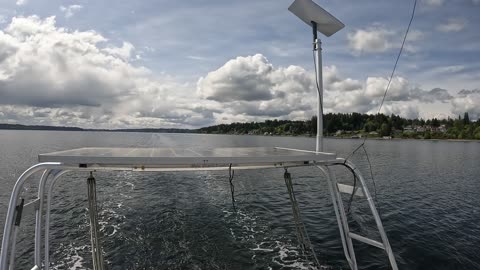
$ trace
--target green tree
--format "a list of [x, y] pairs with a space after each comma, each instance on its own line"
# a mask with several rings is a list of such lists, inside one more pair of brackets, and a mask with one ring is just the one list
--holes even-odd
[[427, 131], [425, 131], [424, 135], [424, 139], [431, 139], [431, 133], [428, 129]]
[[390, 136], [391, 134], [392, 129], [390, 124], [388, 123], [383, 123], [381, 126], [380, 131], [380, 135], [383, 136]]
[[464, 113], [464, 117], [463, 121], [464, 125], [469, 125], [470, 123], [469, 115], [468, 112], [466, 112]]
[[[480, 126], [479, 126], [475, 129], [474, 134], [474, 138], [480, 140]], [[477, 120], [478, 123], [480, 120]]]

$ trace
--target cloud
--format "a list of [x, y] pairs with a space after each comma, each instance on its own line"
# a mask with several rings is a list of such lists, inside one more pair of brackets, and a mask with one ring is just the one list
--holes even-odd
[[[236, 57], [198, 79], [196, 83], [182, 82], [171, 76], [154, 74], [147, 68], [131, 64], [132, 56], [136, 54], [136, 47], [126, 41], [119, 47], [112, 45], [104, 36], [94, 31], [78, 31], [57, 27], [54, 16], [43, 19], [36, 16], [26, 17], [15, 17], [0, 33], [0, 122], [14, 122], [26, 124], [47, 124], [92, 127], [120, 128], [129, 127], [196, 127], [231, 121], [261, 121], [274, 118], [300, 120], [308, 119], [316, 113], [316, 89], [313, 71], [297, 66], [275, 66], [262, 54]], [[326, 112], [376, 112], [389, 78], [371, 76], [361, 80], [343, 76], [336, 66], [326, 66], [324, 70], [324, 99]], [[470, 110], [474, 116], [477, 109], [470, 104], [478, 104], [476, 90], [463, 90], [454, 98], [444, 89], [437, 88], [427, 91], [413, 85], [404, 77], [398, 76], [393, 78], [389, 93], [384, 104], [386, 113], [398, 113], [405, 117], [417, 116], [422, 104], [450, 101], [457, 111]]]
[[[388, 90], [388, 94], [385, 100], [402, 101], [406, 101], [411, 99], [410, 91], [411, 91], [408, 80], [402, 77], [397, 77], [393, 78]], [[381, 77], [368, 77], [366, 83], [365, 95], [372, 98], [378, 98], [383, 97], [386, 88], [388, 84], [388, 79]]]
[[346, 78], [346, 79], [333, 82], [331, 84], [329, 88], [332, 90], [341, 91], [350, 91], [357, 90], [362, 88], [362, 84], [360, 81], [349, 78]]
[[[74, 5], [70, 5], [66, 7], [64, 6], [60, 6], [59, 8], [64, 14], [65, 18], [69, 18], [73, 16], [75, 13], [83, 8], [83, 6], [75, 4]], [[21, 0], [20, 0], [18, 1], [23, 1]]]
[[349, 42], [349, 46], [356, 52], [365, 52], [367, 53], [384, 52], [393, 46], [391, 44], [389, 40], [395, 33], [384, 28], [379, 26], [374, 26], [366, 29], [359, 29], [354, 31], [347, 34], [347, 38]]
[[460, 96], [464, 96], [462, 97], [467, 96], [473, 94], [480, 94], [480, 89], [476, 89], [470, 90], [462, 89], [462, 90], [458, 92], [459, 97]]
[[[395, 76], [392, 80], [383, 105], [381, 112], [388, 114], [395, 113], [407, 118], [415, 118], [421, 113], [426, 113], [420, 110], [419, 104], [447, 103], [454, 98], [446, 89], [436, 88], [429, 90], [424, 90], [411, 84], [406, 78], [399, 76]], [[330, 92], [326, 92], [327, 96], [325, 99], [326, 103], [325, 108], [330, 112], [344, 112], [377, 113], [388, 83], [388, 78], [382, 77], [368, 77], [361, 88], [347, 92], [344, 90], [335, 90]], [[336, 78], [341, 81], [345, 81], [348, 79], [342, 79]]]
[[442, 102], [445, 103], [453, 98], [450, 94], [446, 89], [436, 88], [433, 89], [429, 91], [421, 91], [421, 90], [414, 93], [414, 97], [415, 93], [419, 101], [426, 103]]
[[286, 68], [274, 68], [263, 55], [257, 54], [253, 56], [238, 57], [229, 61], [217, 70], [211, 72], [205, 77], [200, 78], [197, 84], [197, 93], [204, 98], [221, 102], [244, 101], [257, 101], [270, 100], [276, 97], [284, 97], [291, 93], [304, 92], [312, 88], [312, 81], [311, 74], [307, 73], [303, 68], [296, 66], [290, 66]]
[[436, 27], [437, 30], [443, 32], [457, 32], [461, 31], [466, 27], [467, 23], [467, 22], [465, 19], [461, 18], [450, 18], [445, 22], [441, 24]]
[[452, 106], [452, 113], [455, 115], [463, 115], [467, 111], [471, 120], [480, 120], [480, 92], [477, 88], [476, 90], [463, 90], [459, 92], [460, 96], [453, 98], [451, 102]]
[[204, 78], [202, 77], [198, 82], [198, 92], [200, 96], [208, 99], [222, 102], [235, 101], [239, 100], [242, 101], [268, 100], [273, 97], [272, 89], [273, 84], [269, 77], [273, 70], [272, 66], [263, 55], [258, 54], [253, 56], [241, 57], [228, 61], [224, 66], [210, 73]]
[[113, 46], [106, 48], [105, 48], [101, 50], [115, 57], [121, 58], [125, 61], [126, 61], [130, 60], [132, 55], [135, 50], [135, 48], [131, 43], [127, 42], [123, 42], [123, 43], [122, 47], [113, 47]]
[[436, 7], [441, 6], [445, 3], [445, 0], [423, 0], [422, 2], [427, 5], [430, 6]]
[[0, 111], [5, 112], [0, 120], [5, 121], [16, 120], [5, 115], [12, 116], [16, 110], [17, 120], [29, 124], [39, 121], [61, 124], [78, 125], [88, 127], [141, 127], [183, 127], [204, 125], [212, 122], [212, 118], [207, 113], [196, 110], [200, 106], [195, 96], [194, 87], [166, 75], [154, 76], [147, 68], [134, 66], [128, 62], [134, 47], [126, 41], [122, 47], [116, 48], [108, 44], [108, 40], [94, 31], [72, 31], [55, 26], [55, 17], [41, 19], [36, 16], [29, 17], [16, 17], [0, 34]]
[[[380, 113], [382, 113], [388, 115], [394, 114], [395, 115], [399, 115], [405, 118], [410, 119], [414, 119], [419, 117], [419, 110], [418, 106], [414, 104], [396, 103], [392, 103], [390, 104], [386, 104], [381, 108]], [[378, 110], [372, 110], [367, 113], [373, 114], [378, 112], [376, 111]]]
[[431, 73], [436, 74], [446, 74], [457, 73], [462, 71], [465, 70], [465, 66], [463, 65], [452, 65], [448, 66], [445, 66], [433, 68], [431, 71]]
[[208, 58], [200, 56], [199, 56], [190, 55], [186, 56], [186, 58], [199, 61], [203, 61], [208, 60]]
[[[381, 53], [391, 49], [395, 49], [401, 46], [404, 33], [401, 31], [396, 31], [390, 30], [381, 25], [376, 24], [363, 29], [358, 29], [347, 34], [347, 38], [349, 43], [349, 46], [355, 54], [368, 53]], [[408, 34], [404, 49], [409, 52], [415, 52], [419, 49], [412, 43], [423, 39], [425, 35], [422, 31], [413, 29]]]
[[16, 3], [16, 5], [21, 6], [26, 4], [27, 2], [27, 0], [17, 0]]
[[274, 67], [264, 55], [257, 54], [252, 56], [240, 57], [230, 60], [218, 69], [209, 73], [205, 77], [201, 77], [197, 83], [197, 94], [202, 98], [216, 102], [224, 107], [224, 111], [218, 114], [218, 118], [230, 121], [239, 119], [241, 114], [244, 121], [249, 120], [276, 118], [288, 118], [292, 114], [301, 115], [300, 111], [307, 111], [311, 116], [312, 95], [316, 95], [313, 89], [313, 74], [298, 66], [280, 67]]

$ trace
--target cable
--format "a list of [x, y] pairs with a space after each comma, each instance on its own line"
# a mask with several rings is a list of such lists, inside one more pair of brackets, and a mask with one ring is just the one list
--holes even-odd
[[409, 32], [410, 27], [414, 18], [416, 8], [417, 0], [415, 0], [410, 20], [408, 24], [407, 29], [404, 36], [400, 49], [395, 62], [394, 67], [391, 74], [386, 88], [378, 111], [377, 114], [381, 112], [380, 111], [382, 107], [384, 102], [392, 80], [399, 60], [402, 53], [407, 36]]
[[[392, 71], [385, 90], [378, 110], [377, 115], [379, 114], [382, 108], [387, 94], [397, 67], [400, 58], [402, 54], [405, 43], [413, 20], [415, 15], [417, 0], [414, 0], [414, 3], [410, 19], [399, 51]], [[367, 136], [365, 136], [363, 142], [359, 146], [355, 148], [352, 152], [345, 160], [345, 162], [357, 152], [361, 147], [364, 150], [370, 170], [370, 172], [374, 188], [374, 193], [375, 197], [374, 199], [378, 207], [377, 195], [376, 186], [375, 182], [371, 163], [367, 152], [365, 146]]]

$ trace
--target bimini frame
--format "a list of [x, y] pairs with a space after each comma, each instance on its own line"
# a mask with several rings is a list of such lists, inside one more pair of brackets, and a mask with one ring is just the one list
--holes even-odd
[[[49, 241], [50, 217], [53, 190], [60, 177], [69, 172], [120, 171], [155, 172], [178, 171], [221, 170], [227, 171], [231, 168], [238, 170], [246, 169], [283, 168], [305, 166], [313, 166], [318, 168], [326, 177], [340, 233], [343, 250], [350, 268], [354, 270], [358, 269], [354, 250], [353, 239], [384, 250], [387, 256], [392, 269], [398, 269], [395, 258], [372, 197], [369, 192], [363, 177], [354, 164], [341, 158], [337, 158], [332, 154], [283, 148], [275, 148], [276, 151], [305, 154], [291, 158], [281, 157], [285, 160], [280, 162], [278, 158], [271, 162], [252, 162], [252, 158], [223, 157], [224, 163], [211, 163], [202, 156], [203, 164], [198, 164], [185, 166], [160, 164], [136, 165], [140, 163], [128, 165], [121, 161], [117, 164], [110, 162], [101, 163], [98, 158], [95, 163], [71, 163], [72, 159], [64, 158], [70, 162], [43, 162], [30, 167], [19, 177], [14, 186], [8, 206], [0, 256], [0, 270], [15, 269], [15, 250], [16, 238], [21, 222], [22, 216], [31, 211], [35, 211], [35, 241], [33, 269], [49, 269], [50, 265], [49, 259], [50, 251]], [[341, 193], [346, 193], [361, 196], [365, 196], [382, 240], [378, 241], [350, 232], [347, 217], [343, 203]], [[331, 166], [344, 166], [354, 173], [359, 180], [361, 187], [356, 188], [338, 183]], [[43, 172], [38, 185], [37, 198], [25, 204], [24, 199], [19, 196], [26, 182], [34, 173]], [[91, 228], [92, 245], [97, 242], [97, 248], [92, 247], [92, 257], [98, 256], [101, 251], [97, 236]], [[103, 262], [97, 261], [93, 269], [103, 269]], [[44, 230], [44, 239], [42, 244], [42, 225]], [[114, 155], [104, 159], [114, 160]], [[42, 260], [42, 245], [44, 255]], [[237, 148], [241, 151], [246, 148]], [[93, 211], [91, 205], [89, 211]], [[238, 162], [230, 162], [234, 160]]]

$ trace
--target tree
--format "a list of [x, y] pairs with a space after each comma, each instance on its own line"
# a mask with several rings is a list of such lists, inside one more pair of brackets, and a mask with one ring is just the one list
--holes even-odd
[[376, 125], [373, 121], [369, 120], [368, 120], [366, 124], [365, 123], [364, 128], [365, 132], [369, 132], [378, 130]]
[[[474, 138], [480, 140], [480, 126], [476, 128], [474, 132]], [[477, 122], [480, 121], [480, 120], [477, 120]]]
[[424, 135], [424, 139], [431, 139], [431, 133], [428, 129], [427, 131], [425, 131]]
[[463, 121], [464, 125], [466, 125], [470, 124], [470, 122], [468, 112], [466, 112], [464, 113], [464, 117]]
[[391, 134], [392, 129], [390, 124], [388, 123], [384, 123], [381, 125], [380, 134], [382, 136], [390, 136]]

